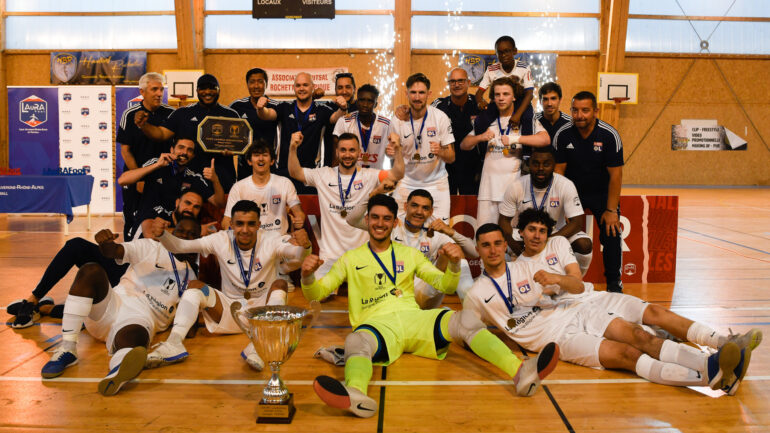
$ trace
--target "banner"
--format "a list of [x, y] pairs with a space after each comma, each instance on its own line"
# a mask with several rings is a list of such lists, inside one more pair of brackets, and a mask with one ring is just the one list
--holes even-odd
[[329, 68], [297, 69], [266, 69], [268, 76], [268, 86], [266, 90], [266, 95], [271, 96], [294, 96], [294, 81], [297, 74], [303, 72], [309, 73], [311, 76], [316, 88], [322, 88], [327, 96], [335, 94], [335, 78], [337, 74], [348, 72], [348, 67], [333, 67]]
[[[139, 104], [143, 99], [139, 92], [138, 86], [115, 86], [115, 126], [116, 136], [123, 114], [127, 109]], [[119, 143], [115, 142], [114, 153], [115, 151], [115, 175], [114, 179], [117, 180], [123, 173], [124, 162]], [[122, 187], [116, 184], [115, 191], [115, 212], [122, 212], [123, 208], [123, 202]], [[164, 87], [164, 92], [162, 100], [164, 104], [168, 104], [168, 89]]]
[[[532, 74], [532, 78], [537, 88], [547, 82], [556, 80], [556, 62], [557, 54], [551, 53], [520, 53], [515, 56], [515, 59], [520, 60], [528, 64]], [[478, 86], [487, 68], [498, 60], [496, 55], [465, 53], [461, 52], [459, 56], [459, 61], [458, 66], [462, 68], [466, 71], [471, 82], [471, 86]]]
[[[626, 283], [675, 282], [678, 218], [678, 196], [621, 196], [621, 222], [623, 226], [622, 238], [623, 259], [622, 280]], [[475, 241], [477, 200], [475, 196], [451, 196], [450, 217], [449, 225], [459, 232]], [[592, 215], [588, 214], [586, 220], [588, 228], [587, 232], [593, 241], [593, 258], [584, 280], [593, 283], [604, 283], [604, 271], [598, 227]], [[320, 234], [320, 213], [316, 196], [300, 195], [300, 199], [311, 228], [310, 236], [314, 246], [314, 252], [318, 251], [317, 239]], [[469, 262], [474, 279], [481, 272], [479, 259], [474, 259]]]
[[672, 150], [747, 150], [747, 142], [736, 134], [723, 126], [719, 126], [717, 120], [687, 119], [683, 119], [680, 125], [672, 125], [672, 131], [671, 146]]
[[59, 128], [58, 99], [58, 91], [56, 87], [14, 87], [8, 86], [9, 168], [19, 168], [22, 175], [41, 175], [45, 169], [59, 168], [59, 143], [58, 136]]
[[[94, 177], [94, 187], [92, 195], [91, 213], [114, 213], [113, 135], [112, 116], [112, 98], [110, 86], [60, 86], [58, 90], [59, 94], [59, 112], [60, 167], [64, 168], [83, 169]], [[80, 208], [75, 211], [76, 215], [85, 213], [85, 208]]]
[[138, 80], [146, 71], [146, 52], [136, 51], [73, 51], [71, 52], [52, 52], [50, 58], [50, 74], [51, 84], [57, 85], [62, 84], [109, 84], [113, 85], [122, 84], [138, 84]]

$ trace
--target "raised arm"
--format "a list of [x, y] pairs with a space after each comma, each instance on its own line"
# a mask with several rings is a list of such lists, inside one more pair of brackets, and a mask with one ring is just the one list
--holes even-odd
[[120, 235], [114, 234], [108, 229], [104, 229], [95, 234], [95, 240], [99, 247], [101, 254], [106, 257], [114, 259], [122, 259], [124, 255], [125, 251], [124, 247], [120, 244], [115, 243], [114, 241]]
[[267, 107], [268, 98], [264, 96], [259, 98], [257, 105], [257, 114], [260, 119], [267, 121], [273, 121], [277, 119], [277, 112], [274, 108]]
[[447, 256], [449, 263], [444, 273], [438, 269], [423, 255], [420, 252], [415, 250], [413, 260], [417, 261], [416, 273], [418, 277], [435, 288], [439, 291], [446, 294], [451, 294], [455, 293], [459, 281], [460, 271], [460, 261], [463, 257], [462, 251], [460, 247], [453, 243], [447, 243], [440, 248], [439, 255]]
[[168, 222], [158, 218], [154, 220], [151, 228], [153, 237], [157, 240], [171, 253], [198, 253], [207, 254], [208, 250], [204, 248], [204, 238], [200, 238], [192, 240], [181, 239], [175, 236], [166, 230]]
[[304, 138], [301, 132], [297, 131], [291, 135], [289, 150], [288, 170], [291, 177], [303, 183], [306, 183], [303, 167], [301, 165], [297, 154], [297, 150]]
[[308, 300], [320, 300], [326, 298], [346, 280], [346, 272], [344, 262], [344, 256], [336, 261], [329, 272], [319, 280], [315, 280], [314, 272], [325, 262], [316, 255], [310, 254], [304, 260], [301, 273], [302, 277], [301, 282], [303, 294]]
[[143, 133], [146, 136], [152, 140], [160, 142], [169, 140], [175, 136], [174, 132], [162, 126], [153, 125], [148, 122], [149, 114], [147, 111], [141, 110], [136, 112], [134, 119], [136, 125]]
[[130, 185], [140, 181], [148, 174], [162, 167], [168, 166], [170, 164], [174, 161], [173, 155], [169, 153], [162, 153], [155, 163], [123, 172], [118, 179], [118, 184], [122, 186]]
[[466, 258], [478, 258], [478, 254], [475, 248], [475, 246], [472, 240], [461, 234], [445, 223], [439, 218], [437, 218], [431, 222], [429, 227], [434, 230], [444, 234], [448, 236], [461, 248], [463, 253]]

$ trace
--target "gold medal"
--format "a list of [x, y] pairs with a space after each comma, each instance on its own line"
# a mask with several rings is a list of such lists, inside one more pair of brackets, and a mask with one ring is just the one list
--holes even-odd
[[512, 318], [511, 318], [507, 320], [507, 325], [509, 329], [512, 329], [516, 327], [516, 320]]
[[509, 146], [503, 146], [503, 150], [502, 151], [503, 155], [508, 156], [509, 154]]
[[434, 235], [434, 230], [431, 228], [429, 228], [426, 233], [426, 234], [428, 238], [432, 238]]
[[340, 214], [343, 218], [346, 218], [347, 214], [347, 211], [344, 209], [343, 209]]
[[416, 161], [420, 161], [421, 157], [420, 154], [416, 153], [415, 153], [412, 158], [412, 159]]
[[244, 298], [247, 300], [249, 300], [251, 298], [251, 294], [247, 289], [244, 294]]
[[368, 154], [365, 153], [361, 155], [361, 157], [362, 161], [367, 162], [369, 161], [369, 154]]

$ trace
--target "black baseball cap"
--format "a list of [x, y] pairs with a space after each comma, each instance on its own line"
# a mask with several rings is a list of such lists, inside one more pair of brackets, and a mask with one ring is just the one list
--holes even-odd
[[217, 81], [216, 77], [210, 74], [205, 74], [200, 76], [197, 82], [197, 89], [207, 89], [218, 88], [219, 86], [218, 79]]

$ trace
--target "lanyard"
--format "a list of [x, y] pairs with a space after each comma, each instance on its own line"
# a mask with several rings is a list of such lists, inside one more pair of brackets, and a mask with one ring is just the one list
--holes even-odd
[[178, 289], [178, 293], [180, 297], [188, 285], [188, 280], [189, 268], [186, 264], [186, 270], [184, 280], [184, 284], [181, 283], [179, 274], [175, 263], [175, 259], [173, 255], [169, 252], [169, 256], [172, 266]]
[[338, 176], [338, 183], [339, 193], [341, 204], [344, 210], [346, 200], [349, 196], [350, 190], [357, 173], [357, 168], [354, 172], [343, 195], [343, 193], [341, 177], [338, 166], [337, 172]]
[[553, 177], [551, 180], [541, 201], [539, 207], [536, 200], [532, 181], [532, 177], [530, 175], [530, 191], [532, 203], [533, 207], [537, 210], [543, 210], [553, 182]]
[[503, 135], [507, 135], [510, 133], [511, 127], [511, 125], [510, 118], [507, 125], [507, 128], [505, 132], [504, 133], [501, 124], [499, 116], [497, 120], [498, 127], [500, 134], [501, 138]]
[[294, 104], [294, 109], [295, 119], [297, 122], [297, 128], [299, 132], [302, 132], [303, 126], [303, 124], [307, 124], [309, 117], [310, 113], [312, 110], [312, 105], [308, 109], [306, 113], [304, 114], [304, 118], [302, 122], [301, 123], [300, 118], [297, 101], [296, 103], [296, 100]]
[[374, 251], [371, 247], [370, 243], [366, 243], [372, 254], [391, 282], [396, 286], [396, 261], [394, 249], [391, 243], [391, 254], [393, 270], [393, 274], [390, 273], [387, 268]]
[[356, 116], [357, 124], [361, 141], [361, 145], [364, 152], [367, 152], [368, 146], [372, 131], [374, 129], [374, 125], [376, 120], [376, 113], [374, 116], [374, 120], [371, 125], [367, 133], [365, 135], [360, 120], [360, 114]]
[[420, 128], [419, 133], [415, 133], [412, 113], [410, 109], [410, 122], [412, 130], [412, 133], [415, 139], [415, 150], [418, 154], [420, 145], [421, 147], [423, 129], [425, 125], [425, 122], [428, 116], [428, 112], [426, 111], [421, 124]]
[[237, 261], [238, 262], [242, 279], [245, 285], [245, 289], [249, 289], [248, 288], [251, 278], [256, 247], [256, 241], [252, 250], [251, 255], [248, 274], [247, 275], [243, 267], [239, 248], [236, 241], [235, 236], [233, 239], [233, 245]]
[[494, 286], [502, 298], [510, 314], [512, 314], [514, 310], [515, 305], [514, 304], [511, 277], [509, 269], [506, 263], [506, 271], [507, 287], [509, 296], [506, 297], [501, 288], [495, 280], [485, 270], [484, 275], [488, 277], [492, 282]]

